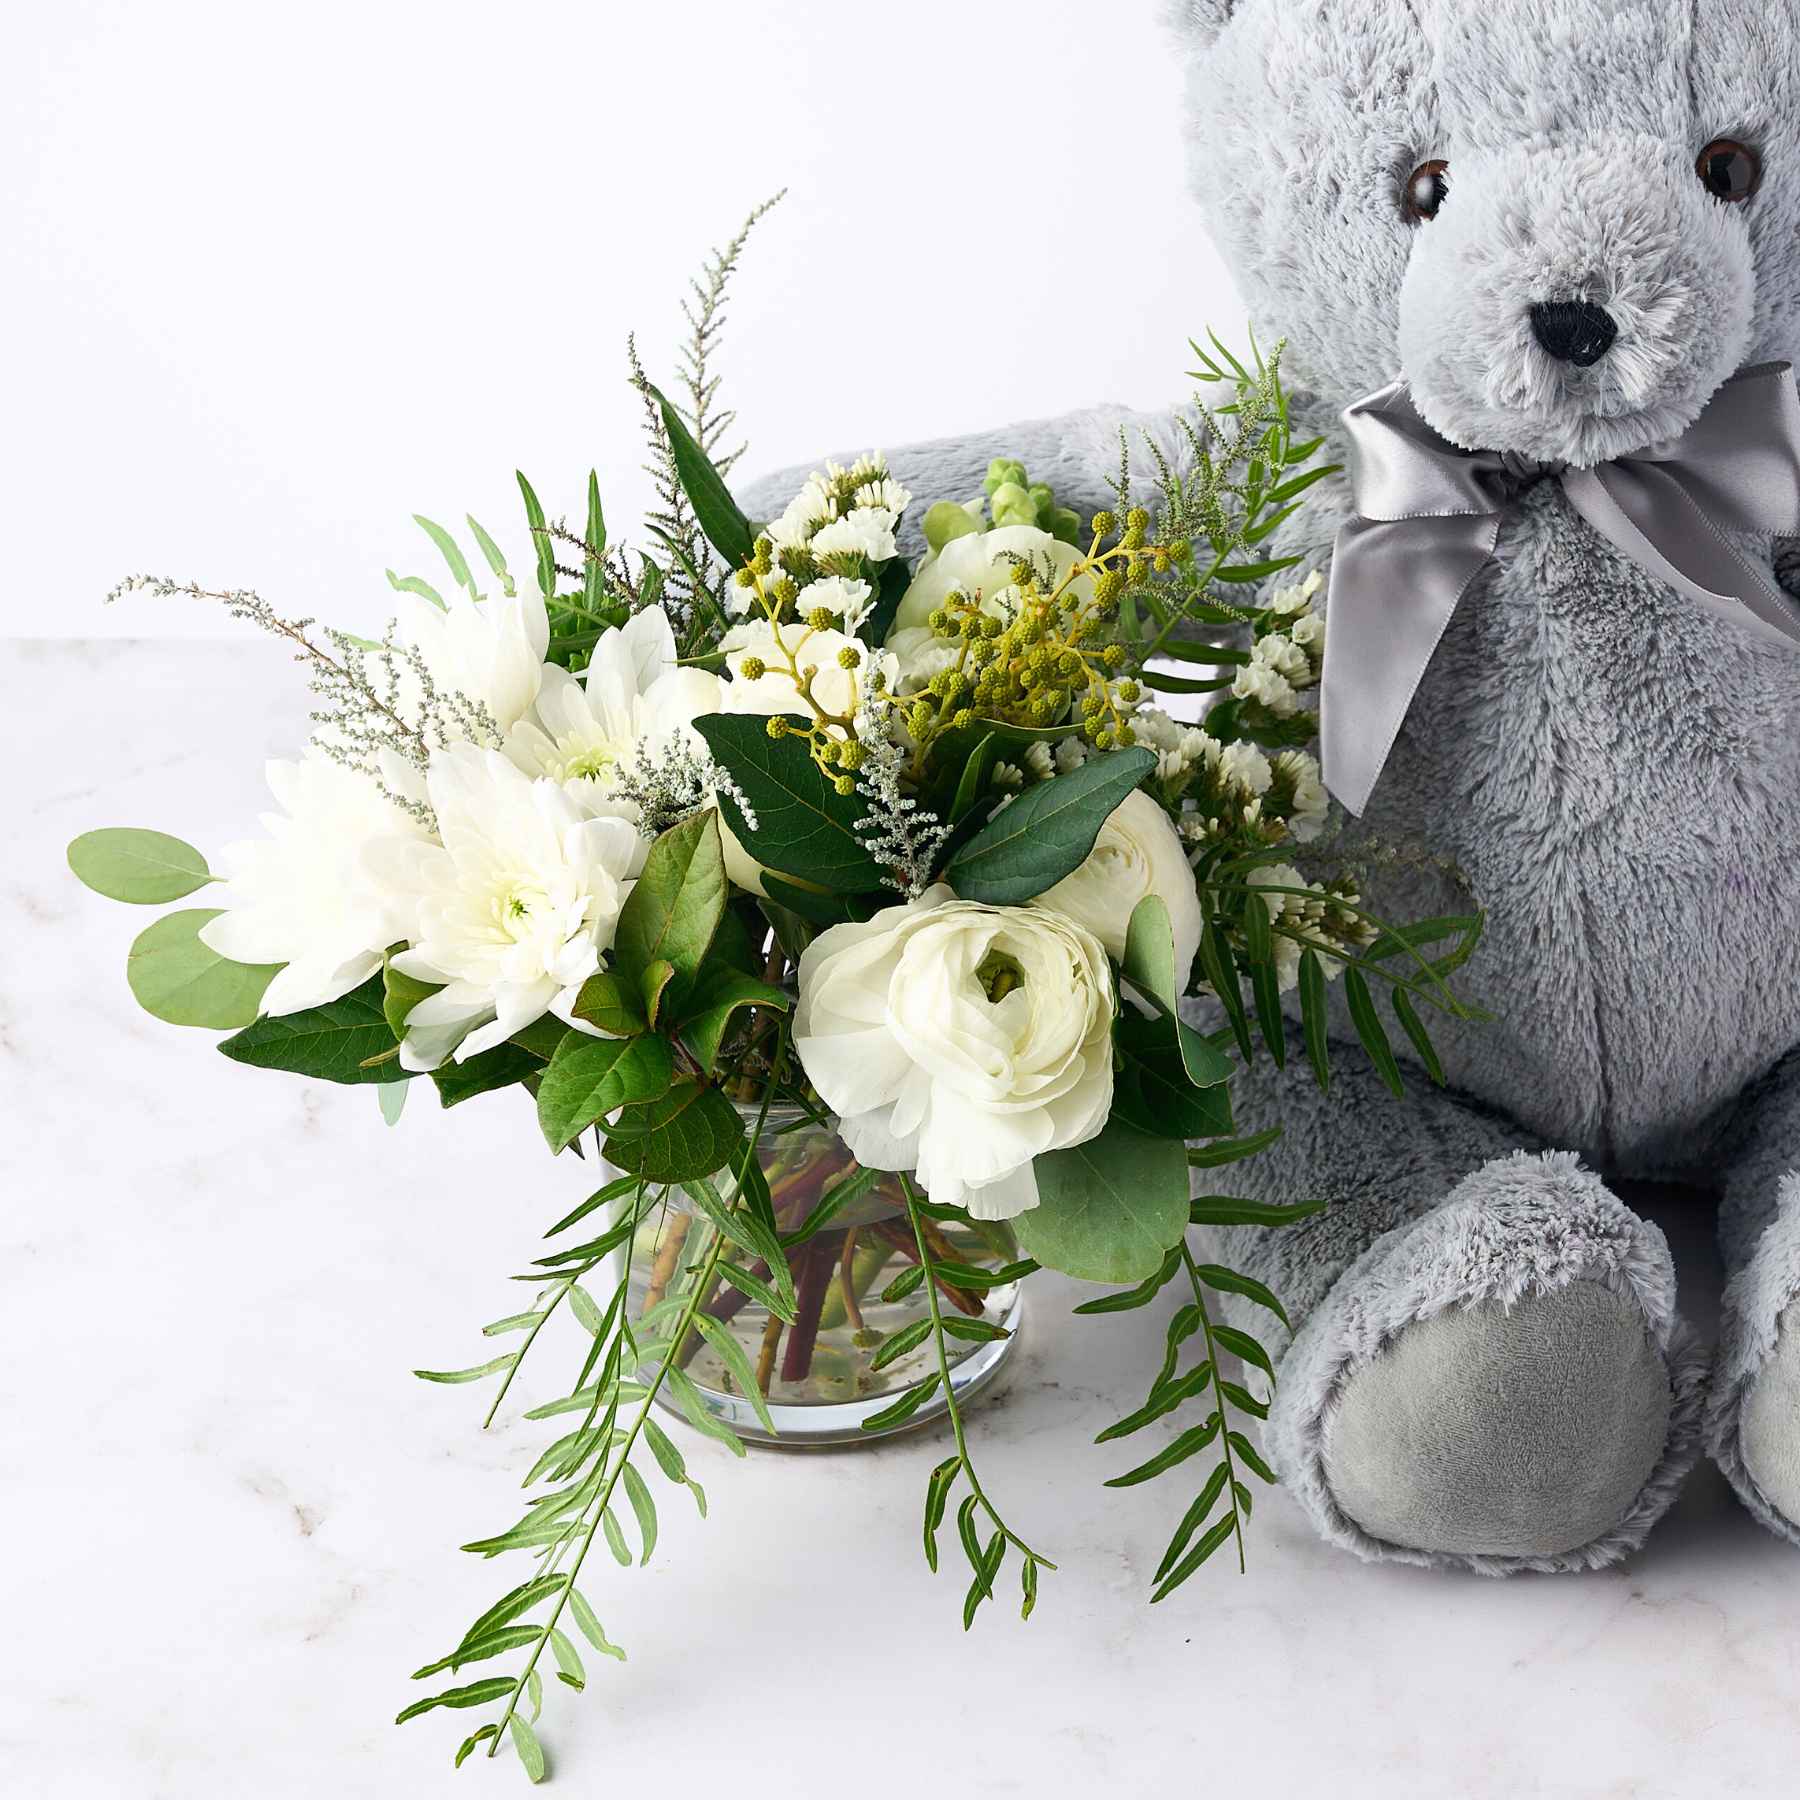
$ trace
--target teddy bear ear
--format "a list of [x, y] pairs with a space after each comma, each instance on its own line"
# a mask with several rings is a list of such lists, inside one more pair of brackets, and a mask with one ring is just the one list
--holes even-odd
[[1165, 17], [1168, 27], [1185, 50], [1196, 51], [1206, 48], [1229, 21], [1235, 9], [1236, 0], [1166, 0]]

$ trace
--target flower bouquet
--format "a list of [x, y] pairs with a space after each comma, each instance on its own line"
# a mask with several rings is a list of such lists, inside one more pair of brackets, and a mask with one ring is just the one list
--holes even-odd
[[[1123, 440], [1114, 505], [1082, 518], [1003, 458], [975, 496], [915, 496], [880, 455], [814, 473], [773, 520], [748, 518], [733, 496], [709, 361], [741, 236], [706, 266], [680, 404], [630, 366], [645, 408], [660, 496], [642, 554], [611, 541], [593, 475], [581, 530], [554, 520], [519, 477], [532, 554], [522, 577], [472, 517], [465, 540], [422, 518], [450, 581], [389, 574], [400, 612], [378, 639], [285, 618], [259, 596], [136, 577], [125, 586], [209, 600], [291, 643], [317, 697], [310, 745], [269, 772], [279, 811], [219, 863], [157, 832], [97, 830], [70, 846], [75, 873], [114, 899], [163, 904], [218, 884], [211, 904], [159, 918], [132, 947], [130, 987], [159, 1019], [219, 1030], [234, 1061], [374, 1089], [390, 1121], [419, 1085], [447, 1106], [523, 1089], [551, 1152], [597, 1153], [603, 1177], [523, 1277], [531, 1300], [484, 1330], [520, 1347], [429, 1382], [496, 1382], [491, 1421], [552, 1316], [571, 1315], [587, 1345], [577, 1370], [527, 1418], [554, 1419], [523, 1516], [465, 1548], [536, 1564], [417, 1676], [447, 1681], [400, 1712], [491, 1707], [456, 1758], [510, 1741], [535, 1780], [543, 1673], [582, 1687], [580, 1642], [616, 1657], [590, 1598], [597, 1543], [626, 1565], [657, 1537], [654, 1475], [702, 1495], [659, 1412], [725, 1443], [867, 1437], [945, 1416], [955, 1446], [928, 1478], [923, 1542], [935, 1570], [944, 1530], [969, 1566], [965, 1627], [1011, 1567], [1026, 1616], [1051, 1561], [1007, 1523], [973, 1467], [963, 1406], [1011, 1344], [1024, 1284], [1043, 1267], [1114, 1287], [1077, 1310], [1116, 1311], [1182, 1289], [1146, 1400], [1103, 1435], [1121, 1438], [1188, 1409], [1195, 1421], [1118, 1482], [1135, 1483], [1213, 1455], [1155, 1576], [1159, 1600], [1244, 1529], [1252, 1479], [1274, 1478], [1241, 1425], [1264, 1414], [1273, 1361], [1255, 1337], [1215, 1316], [1221, 1293], [1283, 1316], [1277, 1296], [1190, 1247], [1190, 1224], [1282, 1225], [1311, 1211], [1195, 1194], [1194, 1172], [1258, 1153], [1273, 1135], [1235, 1136], [1230, 1083], [1239, 1059], [1287, 1053], [1286, 993], [1320, 1082], [1328, 1079], [1325, 991], [1338, 976], [1367, 1054], [1399, 1084], [1375, 988], [1431, 1068], [1424, 1011], [1467, 1012], [1445, 981], [1474, 940], [1472, 918], [1394, 930], [1368, 917], [1349, 861], [1330, 846], [1306, 694], [1320, 676], [1319, 577], [1280, 586], [1294, 562], [1265, 544], [1327, 470], [1289, 433], [1278, 358], [1203, 352], [1199, 373], [1229, 404], [1182, 415], [1139, 500]], [[903, 554], [904, 519], [923, 510], [923, 553]], [[1169, 716], [1165, 695], [1207, 706], [1188, 723]]]

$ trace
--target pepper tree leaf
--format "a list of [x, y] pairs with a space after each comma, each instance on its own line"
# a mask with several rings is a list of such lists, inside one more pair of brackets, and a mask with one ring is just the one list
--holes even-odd
[[85, 885], [106, 897], [132, 904], [164, 904], [182, 899], [215, 879], [200, 852], [180, 839], [159, 832], [133, 828], [105, 828], [84, 833], [69, 844], [67, 855], [70, 868]]
[[1044, 1265], [1087, 1281], [1134, 1284], [1158, 1273], [1168, 1252], [1182, 1237], [1188, 1221], [1189, 1176], [1185, 1147], [1179, 1140], [1151, 1137], [1115, 1120], [1097, 1137], [1081, 1145], [1040, 1155], [1034, 1162], [1040, 1205], [1020, 1215], [1014, 1223], [1022, 1252]]
[[650, 1034], [626, 1039], [603, 1039], [572, 1033], [563, 1042], [542, 1074], [538, 1095], [539, 1125], [552, 1149], [560, 1151], [591, 1124], [629, 1104], [651, 1101], [668, 1092], [673, 1072], [673, 1056], [667, 1040]]
[[953, 856], [945, 874], [960, 898], [995, 904], [1018, 904], [1037, 896], [1072, 872], [1087, 858], [1106, 818], [1156, 766], [1154, 753], [1137, 746], [1096, 757], [1069, 773], [1038, 785], [1015, 798]]
[[395, 1057], [368, 1067], [369, 1059], [394, 1051], [395, 1040], [384, 1011], [384, 989], [381, 977], [374, 976], [357, 989], [323, 1005], [294, 1014], [260, 1018], [218, 1046], [225, 1055], [242, 1063], [345, 1084], [398, 1082], [410, 1078]]
[[544, 510], [531, 484], [522, 472], [514, 471], [521, 490], [536, 556], [538, 586], [546, 601], [554, 597], [556, 586], [556, 574], [554, 548], [547, 533]]
[[127, 982], [140, 1005], [153, 1016], [172, 1024], [231, 1031], [251, 1024], [258, 1015], [262, 995], [283, 965], [246, 965], [223, 957], [200, 941], [199, 930], [222, 914], [219, 909], [192, 909], [169, 914], [157, 920], [135, 939], [127, 958]]
[[753, 831], [732, 794], [722, 792], [718, 801], [734, 833], [757, 862], [835, 893], [864, 893], [881, 887], [882, 873], [854, 828], [867, 808], [858, 795], [841, 796], [815, 764], [803, 740], [791, 735], [772, 740], [767, 733], [767, 720], [759, 716], [715, 714], [700, 717], [694, 722], [713, 756], [741, 788], [758, 821]]

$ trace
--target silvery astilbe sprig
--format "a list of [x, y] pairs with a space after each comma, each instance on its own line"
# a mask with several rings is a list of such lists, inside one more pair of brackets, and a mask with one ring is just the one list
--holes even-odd
[[863, 756], [854, 772], [855, 788], [869, 808], [853, 826], [873, 859], [885, 869], [884, 882], [909, 898], [928, 887], [951, 826], [904, 791], [900, 778], [909, 758], [895, 735], [894, 702], [886, 692], [873, 692], [865, 685], [854, 731]]
[[711, 758], [698, 753], [679, 737], [654, 748], [640, 739], [631, 762], [617, 765], [609, 798], [635, 806], [641, 836], [651, 841], [712, 803], [719, 793], [727, 794], [739, 809], [750, 832], [758, 830], [756, 812], [735, 780]]
[[319, 705], [311, 712], [313, 744], [332, 761], [370, 779], [384, 797], [428, 827], [436, 828], [431, 809], [416, 793], [399, 792], [388, 777], [399, 772], [390, 758], [423, 777], [434, 751], [459, 741], [499, 749], [505, 738], [484, 701], [438, 684], [418, 646], [396, 642], [397, 622], [391, 622], [379, 644], [308, 619], [284, 619], [255, 590], [204, 590], [196, 583], [137, 574], [120, 583], [107, 597], [109, 602], [131, 592], [148, 591], [159, 597], [185, 596], [219, 602], [230, 616], [246, 621], [295, 646], [295, 660], [308, 669], [308, 685]]

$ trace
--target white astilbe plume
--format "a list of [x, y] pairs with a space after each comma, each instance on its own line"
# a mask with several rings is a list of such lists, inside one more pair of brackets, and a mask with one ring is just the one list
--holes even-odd
[[854, 827], [873, 859], [885, 869], [884, 882], [906, 896], [922, 893], [930, 884], [937, 860], [952, 828], [933, 811], [921, 809], [916, 799], [902, 791], [901, 772], [907, 757], [894, 735], [894, 704], [887, 694], [865, 691], [856, 719], [856, 734], [865, 756], [855, 772], [856, 790], [869, 807]]
[[683, 736], [657, 743], [639, 742], [630, 761], [617, 765], [609, 798], [635, 809], [641, 837], [653, 839], [714, 802], [718, 794], [727, 794], [738, 807], [750, 832], [758, 830], [757, 814], [734, 779], [709, 757], [699, 754]]

